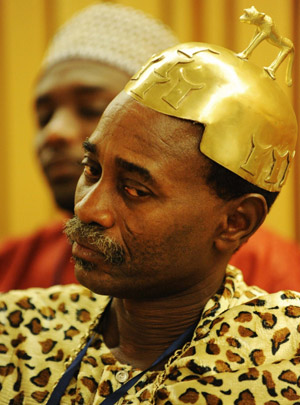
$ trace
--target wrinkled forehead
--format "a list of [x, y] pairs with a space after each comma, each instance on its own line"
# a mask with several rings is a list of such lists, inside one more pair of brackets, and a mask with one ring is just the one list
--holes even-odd
[[142, 104], [123, 91], [116, 96], [108, 106], [103, 114], [95, 131], [89, 139], [93, 142], [100, 143], [112, 137], [122, 142], [126, 139], [128, 146], [134, 144], [140, 144], [142, 149], [157, 149], [166, 159], [168, 155], [174, 155], [187, 156], [195, 151], [200, 155], [199, 146], [202, 130], [200, 126], [195, 125], [191, 122], [163, 114], [148, 107]]

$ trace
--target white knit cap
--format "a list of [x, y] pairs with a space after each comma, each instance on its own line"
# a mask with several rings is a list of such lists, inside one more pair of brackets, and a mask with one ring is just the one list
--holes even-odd
[[132, 75], [154, 54], [178, 43], [178, 40], [167, 26], [139, 10], [113, 3], [107, 2], [90, 6], [74, 16], [59, 29], [48, 49], [41, 68], [46, 71], [50, 66], [67, 59], [79, 59], [100, 61], [114, 66]]

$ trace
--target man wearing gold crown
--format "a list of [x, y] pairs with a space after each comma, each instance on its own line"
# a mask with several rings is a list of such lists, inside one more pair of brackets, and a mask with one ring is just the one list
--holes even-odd
[[84, 170], [77, 187], [75, 203], [75, 217], [67, 223], [66, 232], [71, 243], [77, 278], [83, 286], [74, 285], [10, 292], [1, 296], [1, 367], [0, 404], [31, 404], [202, 404], [267, 405], [300, 403], [300, 328], [300, 294], [284, 290], [274, 294], [244, 284], [241, 272], [228, 264], [232, 255], [259, 227], [285, 181], [295, 148], [297, 127], [294, 113], [281, 89], [265, 70], [221, 47], [199, 43], [177, 45], [153, 57], [129, 82], [122, 93], [113, 100], [104, 113], [96, 130], [84, 143], [85, 155], [82, 163]]
[[[82, 141], [93, 132], [103, 111], [107, 105], [151, 54], [173, 45], [178, 41], [166, 26], [137, 10], [117, 4], [107, 2], [87, 7], [74, 16], [60, 28], [50, 45], [43, 62], [34, 92], [35, 106], [34, 111], [37, 123], [36, 150], [38, 158], [58, 208], [68, 217], [73, 216], [75, 187], [82, 170], [79, 164], [82, 157]], [[0, 244], [0, 291], [33, 287], [46, 287], [56, 284], [65, 284], [77, 282], [74, 273], [74, 264], [70, 261], [71, 248], [62, 230], [64, 221], [56, 220], [28, 235], [9, 239]], [[254, 235], [231, 259], [230, 263], [241, 269], [248, 284], [256, 285], [270, 292], [286, 289], [300, 290], [300, 250], [297, 245], [261, 227]], [[253, 8], [247, 11], [257, 13]]]

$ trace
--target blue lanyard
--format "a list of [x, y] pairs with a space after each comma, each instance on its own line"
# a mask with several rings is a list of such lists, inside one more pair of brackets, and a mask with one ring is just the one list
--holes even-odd
[[93, 339], [93, 337], [89, 339], [89, 340], [83, 349], [82, 349], [74, 360], [63, 375], [61, 379], [59, 381], [52, 393], [46, 405], [58, 405], [60, 402], [60, 400], [73, 376], [78, 369], [79, 369], [81, 361], [85, 354]]
[[[125, 395], [128, 390], [132, 387], [140, 380], [143, 375], [156, 366], [163, 360], [169, 357], [174, 352], [183, 346], [185, 342], [191, 339], [194, 331], [199, 321], [192, 325], [169, 346], [151, 365], [151, 366], [134, 377], [128, 381], [118, 389], [107, 397], [100, 405], [112, 405], [116, 403], [121, 397]], [[89, 339], [86, 345], [79, 353], [72, 363], [66, 371], [58, 383], [52, 393], [46, 405], [59, 405], [61, 397], [62, 397], [73, 376], [80, 366], [80, 364], [88, 348], [93, 340], [93, 337]]]

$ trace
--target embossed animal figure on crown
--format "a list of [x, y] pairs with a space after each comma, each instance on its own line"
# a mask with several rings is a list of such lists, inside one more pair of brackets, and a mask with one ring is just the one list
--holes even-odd
[[271, 17], [259, 11], [253, 6], [252, 7], [244, 10], [244, 14], [240, 17], [240, 21], [250, 24], [256, 25], [257, 27], [255, 34], [248, 47], [242, 52], [236, 55], [243, 59], [247, 59], [252, 53], [255, 48], [264, 40], [266, 40], [273, 45], [280, 48], [280, 52], [270, 66], [263, 68], [268, 72], [272, 79], [275, 79], [275, 73], [279, 66], [289, 54], [289, 58], [286, 76], [286, 82], [288, 86], [292, 86], [292, 68], [294, 56], [294, 47], [292, 41], [287, 38], [280, 36]]

